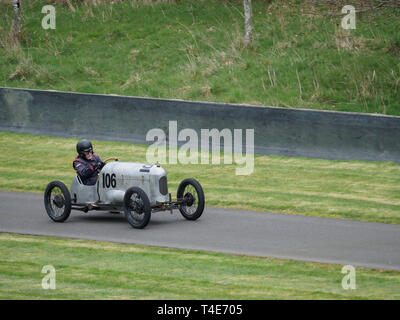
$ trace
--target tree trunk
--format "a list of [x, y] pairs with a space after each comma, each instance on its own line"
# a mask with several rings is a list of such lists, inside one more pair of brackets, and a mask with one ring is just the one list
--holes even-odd
[[244, 43], [244, 47], [247, 47], [250, 43], [252, 39], [252, 32], [253, 28], [252, 23], [252, 17], [251, 0], [244, 0], [244, 4], [245, 22], [245, 28]]
[[20, 5], [20, 0], [13, 0], [14, 13], [13, 32], [14, 40], [15, 40], [19, 41], [21, 34], [21, 24]]

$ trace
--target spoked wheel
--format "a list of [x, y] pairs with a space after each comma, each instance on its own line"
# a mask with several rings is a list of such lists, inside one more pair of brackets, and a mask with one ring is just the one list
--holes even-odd
[[203, 190], [199, 182], [192, 178], [182, 180], [178, 188], [177, 195], [178, 200], [183, 200], [183, 202], [179, 209], [181, 213], [186, 219], [191, 220], [195, 220], [199, 218], [202, 214], [204, 209], [205, 198]]
[[128, 221], [132, 227], [140, 229], [146, 227], [150, 220], [151, 214], [151, 208], [149, 199], [145, 192], [141, 189], [137, 187], [130, 187], [126, 192], [124, 198], [124, 210], [125, 216]]
[[70, 193], [68, 189], [65, 184], [59, 181], [51, 181], [47, 186], [44, 195], [44, 203], [47, 213], [52, 220], [56, 222], [63, 222], [69, 217], [71, 210], [71, 198]]

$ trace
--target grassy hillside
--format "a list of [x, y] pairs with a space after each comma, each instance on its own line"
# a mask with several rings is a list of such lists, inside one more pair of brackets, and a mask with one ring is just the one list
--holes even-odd
[[[86, 4], [94, 1], [55, 0], [22, 1], [23, 29], [21, 46], [13, 44], [9, 36], [13, 13], [10, 1], [1, 0], [0, 8], [0, 86], [23, 87], [84, 92], [241, 103], [389, 114], [400, 115], [400, 9], [397, 1], [351, 1], [358, 11], [355, 30], [344, 30], [341, 26], [341, 9], [348, 1], [297, 1], [291, 0], [253, 1], [254, 40], [251, 48], [243, 48], [243, 13], [242, 1], [184, 1], [165, 3], [155, 3], [151, 1], [97, 1], [98, 5]], [[50, 2], [56, 7], [56, 30], [44, 30], [41, 26], [43, 5]], [[376, 6], [375, 10], [367, 9]]]
[[[179, 184], [184, 178], [193, 177], [198, 179], [204, 188], [207, 206], [267, 211], [306, 215], [400, 224], [400, 165], [395, 163], [352, 161], [336, 161], [290, 157], [255, 155], [254, 172], [247, 176], [237, 176], [234, 171], [239, 165], [217, 165], [173, 164], [163, 165], [168, 174], [169, 191], [174, 198]], [[75, 173], [72, 167], [72, 161], [75, 156], [75, 146], [78, 139], [70, 139], [0, 132], [0, 190], [35, 192], [42, 193], [49, 182], [53, 180], [61, 180], [69, 187]], [[118, 157], [121, 161], [146, 162], [146, 146], [103, 141], [93, 141], [95, 150], [103, 159], [114, 156]]]
[[[31, 236], [14, 235], [1, 233], [0, 240], [0, 299], [356, 299], [400, 299], [400, 293], [398, 289], [400, 284], [399, 272], [356, 268], [356, 290], [344, 290], [341, 283], [344, 276], [341, 272], [343, 266], [263, 258], [258, 258], [185, 250], [167, 249], [102, 242]], [[45, 265], [52, 265], [56, 272], [56, 290], [43, 290], [41, 285], [44, 274], [40, 273]]]

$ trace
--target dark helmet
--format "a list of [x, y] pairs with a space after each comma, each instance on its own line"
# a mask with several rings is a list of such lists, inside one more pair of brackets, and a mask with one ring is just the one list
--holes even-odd
[[93, 153], [93, 148], [91, 143], [90, 141], [86, 139], [83, 139], [79, 141], [76, 146], [77, 153], [82, 157], [84, 157], [85, 153], [92, 151]]

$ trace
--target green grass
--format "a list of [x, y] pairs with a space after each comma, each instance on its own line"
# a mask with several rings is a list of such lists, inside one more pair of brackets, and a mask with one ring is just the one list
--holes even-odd
[[[255, 155], [254, 172], [247, 176], [235, 175], [236, 164], [228, 165], [193, 165], [173, 164], [163, 165], [168, 175], [169, 192], [175, 197], [178, 185], [185, 178], [192, 177], [198, 180], [204, 188], [207, 206], [279, 212], [284, 213], [400, 224], [400, 164], [384, 162], [338, 161], [278, 156], [265, 156]], [[0, 132], [0, 190], [20, 191], [42, 193], [51, 180], [61, 180], [69, 187], [75, 173], [72, 166], [77, 138], [61, 138], [4, 132]], [[103, 159], [114, 156], [118, 157], [121, 161], [126, 161], [146, 163], [146, 146], [122, 142], [94, 141], [94, 149]]]
[[[13, 46], [9, 36], [13, 15], [11, 1], [2, 0], [0, 4], [0, 86], [18, 87], [107, 94], [113, 94], [264, 105], [400, 115], [400, 18], [400, 9], [383, 6], [357, 15], [357, 30], [343, 30], [340, 26], [342, 17], [340, 13], [347, 1], [297, 1], [293, 0], [253, 1], [254, 42], [250, 48], [243, 48], [243, 1], [202, 1], [188, 0], [177, 3], [153, 3], [149, 1], [103, 1], [98, 5], [86, 5], [81, 2], [71, 0], [72, 8], [61, 0], [51, 1], [56, 9], [56, 30], [41, 29], [42, 7], [50, 1], [25, 1], [22, 6], [23, 28], [21, 46]], [[351, 2], [358, 11], [381, 2], [373, 0], [355, 0]]]
[[[0, 233], [0, 299], [400, 299], [400, 278], [398, 272], [356, 268], [356, 290], [344, 290], [341, 284], [344, 276], [341, 265], [328, 265], [285, 260], [249, 257], [187, 250], [168, 249], [94, 241], [78, 240]], [[52, 265], [56, 271], [56, 290], [43, 290], [41, 284], [44, 276], [41, 272], [44, 265]]]

